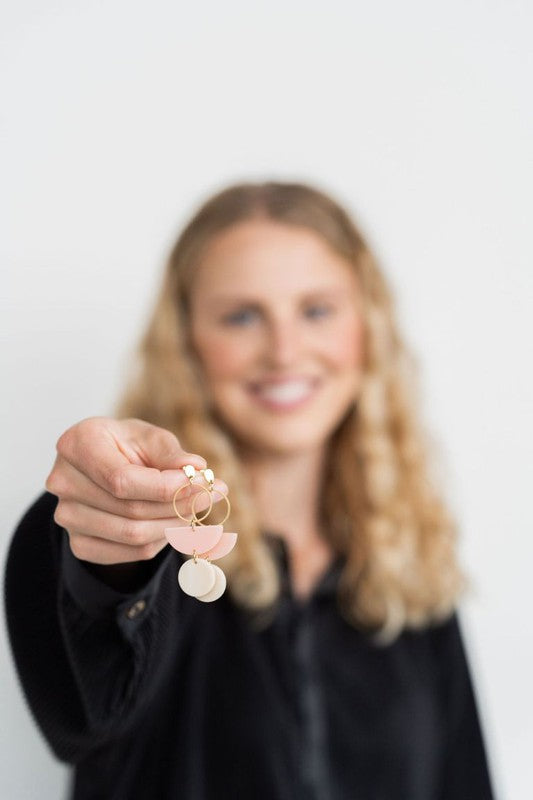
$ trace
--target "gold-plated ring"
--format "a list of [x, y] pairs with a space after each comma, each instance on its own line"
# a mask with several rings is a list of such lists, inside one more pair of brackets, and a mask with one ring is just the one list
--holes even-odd
[[[179, 487], [174, 494], [172, 504], [173, 502], [173, 507], [176, 514], [180, 519], [192, 525], [196, 523], [200, 523], [208, 516], [212, 509], [213, 503], [212, 492], [210, 492], [208, 488], [200, 485], [201, 490], [209, 495], [210, 504], [206, 513], [202, 517], [197, 517], [194, 507], [194, 501], [191, 509], [193, 514], [192, 519], [186, 518], [179, 513], [176, 506], [176, 499], [179, 493], [186, 487], [196, 485], [194, 486], [199, 486], [199, 484], [194, 484], [191, 479], [190, 482]], [[199, 495], [195, 494], [195, 498]]]
[[[212, 496], [213, 492], [217, 492], [225, 500], [227, 507], [226, 514], [221, 522], [215, 524], [223, 525], [228, 518], [230, 514], [231, 510], [231, 505], [227, 495], [220, 491], [221, 490], [213, 489], [207, 490], [210, 494]], [[195, 506], [196, 496], [192, 503], [191, 510], [195, 516]], [[209, 514], [211, 510], [212, 506], [212, 497], [211, 498], [211, 505], [209, 511], [201, 519], [205, 519]]]

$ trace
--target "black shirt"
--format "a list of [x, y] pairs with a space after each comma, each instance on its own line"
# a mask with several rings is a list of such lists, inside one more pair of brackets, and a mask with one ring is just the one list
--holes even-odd
[[74, 765], [71, 800], [356, 800], [493, 800], [482, 733], [457, 613], [443, 623], [417, 631], [405, 631], [389, 646], [373, 644], [369, 636], [347, 624], [338, 611], [335, 588], [343, 562], [339, 556], [306, 602], [297, 602], [291, 591], [285, 545], [280, 537], [264, 534], [277, 555], [284, 590], [272, 621], [261, 630], [252, 627], [248, 614], [232, 604], [228, 591], [216, 602], [203, 603], [183, 593], [177, 583], [177, 571], [185, 557], [168, 547], [153, 560], [153, 573], [141, 589], [126, 595], [108, 587], [71, 553], [66, 532], [52, 519], [58, 498], [45, 491], [19, 522], [9, 550], [5, 580], [8, 628], [18, 673], [32, 713], [56, 756]]

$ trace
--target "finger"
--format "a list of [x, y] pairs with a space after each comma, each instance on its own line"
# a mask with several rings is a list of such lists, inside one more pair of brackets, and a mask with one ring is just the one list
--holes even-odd
[[[171, 503], [163, 503], [141, 500], [123, 500], [116, 498], [104, 490], [60, 455], [58, 454], [53, 468], [46, 482], [47, 490], [64, 500], [69, 500], [122, 517], [133, 519], [164, 519], [175, 513]], [[192, 498], [195, 494], [202, 492], [202, 485], [194, 483], [191, 487], [181, 472], [181, 482], [182, 490], [177, 494], [176, 505], [179, 511], [185, 516], [190, 514]], [[216, 493], [213, 497], [214, 504], [221, 499], [220, 492], [228, 493], [228, 487], [223, 481], [216, 479], [213, 486]], [[196, 511], [209, 506], [206, 501], [202, 507], [198, 499], [195, 506]]]
[[[187, 524], [182, 521], [178, 521], [175, 515], [160, 519], [134, 519], [126, 518], [70, 500], [62, 500], [57, 504], [54, 514], [55, 522], [72, 534], [81, 534], [130, 546], [137, 547], [156, 541], [165, 537], [164, 528]], [[190, 508], [192, 503], [192, 499], [183, 503], [178, 509], [184, 518], [193, 517]], [[203, 497], [199, 497], [196, 503], [198, 511], [206, 510], [209, 506], [209, 495], [205, 492]]]
[[[143, 519], [154, 519], [169, 516], [169, 504], [140, 500], [120, 500], [102, 488], [58, 453], [53, 467], [46, 481], [46, 489], [63, 500], [70, 500], [124, 517]], [[183, 492], [184, 496], [186, 492], [184, 488]]]
[[67, 531], [69, 535], [69, 544], [74, 555], [79, 559], [99, 564], [109, 564], [128, 563], [152, 559], [168, 544], [167, 539], [162, 539], [140, 546], [128, 546], [85, 535], [71, 533]]

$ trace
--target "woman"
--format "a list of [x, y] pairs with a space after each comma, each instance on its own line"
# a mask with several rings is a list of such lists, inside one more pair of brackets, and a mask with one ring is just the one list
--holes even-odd
[[[7, 611], [15, 659], [30, 706], [56, 755], [75, 765], [72, 798], [145, 798], [195, 800], [226, 798], [348, 800], [487, 800], [493, 795], [476, 704], [457, 616], [457, 603], [468, 583], [456, 560], [456, 528], [430, 478], [426, 442], [417, 416], [414, 367], [396, 327], [391, 293], [362, 236], [344, 210], [326, 194], [303, 184], [271, 183], [230, 186], [207, 201], [182, 232], [170, 256], [163, 285], [140, 349], [135, 372], [113, 418], [89, 418], [68, 429], [58, 441], [58, 454], [44, 493], [28, 510], [13, 538], [6, 573]], [[229, 493], [233, 510], [225, 529], [239, 533], [236, 547], [219, 562], [227, 577], [228, 589], [218, 601], [204, 604], [179, 589], [176, 571], [185, 558], [168, 546], [163, 529], [177, 523], [171, 502], [186, 464], [214, 469], [217, 490]], [[177, 509], [188, 518], [193, 500], [181, 491]], [[198, 495], [195, 510], [207, 507]]]

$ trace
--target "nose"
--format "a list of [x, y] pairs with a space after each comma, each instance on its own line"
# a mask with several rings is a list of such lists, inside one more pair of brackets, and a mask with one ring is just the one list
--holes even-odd
[[276, 367], [287, 367], [298, 361], [302, 350], [303, 342], [302, 333], [293, 319], [283, 318], [279, 318], [270, 321], [267, 342], [267, 357], [270, 364]]

